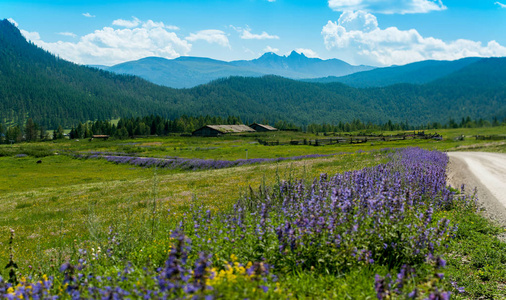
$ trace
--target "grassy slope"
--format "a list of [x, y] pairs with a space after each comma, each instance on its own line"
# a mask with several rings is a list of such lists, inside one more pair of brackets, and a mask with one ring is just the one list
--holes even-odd
[[[141, 218], [156, 188], [156, 197], [161, 212], [169, 208], [177, 210], [191, 202], [196, 197], [218, 209], [226, 209], [237, 200], [240, 194], [246, 192], [249, 186], [257, 187], [265, 180], [267, 184], [272, 184], [277, 173], [284, 177], [293, 172], [293, 176], [312, 178], [323, 172], [335, 173], [364, 167], [376, 163], [370, 154], [339, 155], [331, 158], [248, 166], [235, 168], [192, 172], [184, 172], [138, 168], [126, 165], [117, 165], [100, 160], [76, 160], [62, 155], [43, 158], [43, 164], [35, 164], [38, 158], [28, 157], [17, 158], [11, 157], [0, 157], [1, 168], [12, 171], [0, 174], [0, 188], [3, 192], [0, 197], [1, 206], [0, 211], [0, 233], [8, 235], [8, 228], [13, 228], [17, 231], [18, 255], [28, 261], [38, 248], [47, 249], [54, 247], [61, 241], [58, 232], [65, 231], [65, 240], [87, 239], [90, 232], [87, 220], [94, 210], [97, 220], [93, 226], [105, 228], [128, 214]], [[0, 265], [7, 260], [7, 249], [0, 251]]]
[[[145, 234], [148, 221], [154, 219], [175, 222], [180, 219], [190, 203], [205, 203], [215, 210], [227, 210], [249, 186], [256, 187], [264, 183], [269, 186], [274, 184], [278, 178], [287, 179], [291, 177], [311, 179], [325, 172], [333, 174], [377, 164], [385, 159], [377, 153], [353, 153], [358, 150], [367, 150], [414, 145], [431, 149], [450, 150], [476, 145], [476, 141], [471, 138], [461, 141], [453, 141], [454, 136], [504, 133], [504, 127], [495, 128], [439, 131], [448, 139], [442, 142], [428, 141], [405, 141], [390, 143], [314, 147], [306, 146], [279, 146], [267, 147], [252, 143], [250, 139], [239, 137], [202, 139], [174, 137], [131, 141], [42, 143], [0, 148], [3, 152], [12, 151], [21, 154], [31, 147], [80, 151], [101, 150], [139, 152], [140, 148], [146, 156], [172, 155], [186, 157], [229, 159], [244, 158], [246, 147], [250, 158], [289, 156], [319, 153], [349, 153], [326, 158], [193, 172], [146, 169], [108, 163], [100, 160], [75, 160], [62, 155], [44, 157], [42, 165], [34, 162], [40, 158], [31, 157], [0, 157], [0, 168], [8, 172], [0, 172], [0, 245], [6, 245], [9, 227], [16, 231], [15, 248], [16, 260], [25, 272], [30, 264], [46, 274], [73, 255], [76, 249], [105, 240], [108, 226], [124, 227], [129, 226], [133, 236]], [[504, 273], [504, 260], [506, 249], [493, 237], [499, 231], [475, 215], [451, 217], [468, 224], [460, 230], [465, 239], [456, 241], [449, 250], [453, 252], [447, 273], [460, 283], [466, 282], [474, 295], [501, 295], [498, 278]], [[359, 298], [373, 292], [369, 278], [376, 272], [381, 273], [385, 270], [365, 270], [339, 278], [331, 276], [316, 279], [310, 274], [295, 274], [286, 282], [292, 292], [310, 297], [341, 297], [352, 294]], [[6, 246], [0, 248], [0, 265], [5, 265], [9, 254]], [[493, 268], [479, 263], [487, 259], [500, 264]], [[301, 134], [289, 135], [270, 138], [299, 138]], [[506, 147], [496, 143], [493, 149], [504, 152]], [[465, 252], [468, 264], [458, 264]], [[156, 214], [152, 215], [154, 198], [156, 201]], [[365, 294], [354, 294], [360, 286]], [[142, 249], [146, 246], [141, 241], [136, 245]], [[485, 140], [477, 145], [488, 144]]]

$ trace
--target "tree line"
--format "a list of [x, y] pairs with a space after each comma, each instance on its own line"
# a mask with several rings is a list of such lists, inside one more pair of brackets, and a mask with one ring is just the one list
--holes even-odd
[[[118, 122], [96, 120], [98, 121], [80, 122], [71, 128], [69, 134], [65, 135], [65, 131], [61, 125], [51, 131], [29, 118], [23, 126], [16, 125], [8, 126], [0, 124], [0, 143], [4, 144], [62, 139], [66, 138], [75, 139], [91, 138], [95, 135], [106, 135], [118, 139], [125, 139], [140, 136], [166, 136], [176, 134], [188, 134], [206, 125], [231, 125], [244, 124], [239, 116], [222, 117], [218, 116], [183, 116], [173, 119], [169, 119], [156, 115], [150, 115], [143, 117], [120, 118]], [[421, 130], [429, 129], [472, 128], [498, 126], [506, 126], [506, 117], [501, 122], [495, 117], [490, 121], [482, 119], [473, 120], [468, 116], [458, 122], [450, 118], [446, 124], [435, 122], [417, 126], [411, 125], [407, 121], [398, 123], [390, 121], [380, 124], [367, 123], [356, 119], [351, 122], [339, 122], [335, 124], [324, 123], [320, 124], [310, 124], [306, 126], [297, 126], [292, 123], [284, 121], [278, 121], [271, 125], [280, 130], [302, 131], [311, 133], [334, 132], [379, 131]], [[261, 124], [269, 124], [269, 120], [262, 120]]]
[[299, 129], [308, 132], [316, 133], [319, 132], [349, 132], [369, 130], [374, 131], [391, 131], [414, 130], [446, 129], [459, 128], [471, 128], [492, 127], [506, 125], [506, 117], [501, 122], [496, 116], [491, 121], [480, 118], [475, 120], [468, 116], [462, 118], [459, 122], [451, 118], [450, 117], [447, 123], [442, 124], [438, 122], [430, 122], [426, 124], [416, 125], [410, 125], [408, 121], [397, 123], [390, 120], [382, 124], [374, 124], [370, 122], [364, 123], [357, 119], [350, 122], [343, 122], [341, 121], [337, 124], [329, 124], [325, 123], [321, 124], [311, 124], [307, 126], [303, 126]]
[[121, 139], [138, 136], [150, 136], [148, 135], [165, 136], [180, 133], [190, 133], [205, 125], [212, 124], [222, 124], [227, 125], [242, 124], [241, 118], [234, 116], [230, 116], [226, 118], [211, 116], [202, 116], [196, 117], [184, 115], [178, 118], [172, 119], [164, 118], [160, 116], [151, 115], [143, 117], [120, 118], [116, 125], [109, 121], [99, 121], [83, 123], [79, 123], [77, 126], [72, 128], [69, 134], [69, 138], [87, 138], [93, 135], [107, 135]]

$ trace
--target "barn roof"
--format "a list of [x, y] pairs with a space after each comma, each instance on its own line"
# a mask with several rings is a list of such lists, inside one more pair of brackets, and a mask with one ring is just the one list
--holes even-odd
[[251, 128], [246, 125], [208, 125], [208, 127], [219, 131], [223, 133], [230, 133], [249, 132], [255, 132], [255, 130]]
[[278, 130], [277, 129], [269, 125], [262, 124], [256, 123], [254, 123], [250, 125], [250, 127], [254, 126], [254, 125], [262, 127], [268, 130], [274, 131]]
[[208, 127], [224, 134], [229, 133], [251, 132], [255, 132], [255, 130], [245, 125], [207, 125], [197, 130], [199, 130], [203, 128]]

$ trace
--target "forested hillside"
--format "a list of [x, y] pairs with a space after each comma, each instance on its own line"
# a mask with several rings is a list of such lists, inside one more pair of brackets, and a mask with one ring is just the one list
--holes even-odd
[[364, 122], [383, 123], [388, 121], [408, 123], [414, 125], [432, 122], [447, 123], [450, 118], [457, 119], [469, 116], [474, 119], [481, 118], [491, 120], [494, 116], [500, 119], [506, 118], [506, 59], [482, 59], [436, 81], [424, 85], [402, 84], [379, 88], [357, 89], [338, 83], [315, 83], [301, 82], [276, 76], [268, 76], [256, 78], [236, 77], [221, 79], [190, 89], [173, 89], [156, 85], [136, 77], [117, 75], [104, 71], [77, 65], [60, 59], [26, 41], [15, 26], [5, 20], [0, 22], [0, 122], [8, 125], [14, 123], [22, 124], [29, 118], [48, 129], [55, 129], [59, 125], [70, 127], [84, 121], [122, 117], [143, 116], [152, 114], [171, 119], [184, 115], [193, 116], [207, 115], [224, 117], [237, 116], [247, 123], [268, 121], [272, 124], [281, 120], [301, 126], [312, 123], [324, 123], [335, 124], [359, 119]]
[[123, 116], [143, 114], [158, 112], [166, 114], [170, 111], [166, 100], [176, 93], [168, 88], [163, 88], [133, 76], [122, 76], [92, 68], [77, 65], [58, 58], [26, 41], [17, 28], [5, 19], [0, 24], [0, 117], [3, 122], [22, 122], [29, 117], [37, 122], [54, 129], [59, 124], [68, 126], [83, 120], [106, 119]]
[[367, 71], [359, 72], [345, 76], [337, 77], [332, 76], [330, 77], [310, 79], [304, 80], [310, 82], [317, 82], [321, 83], [340, 82], [357, 88], [372, 87], [383, 87], [401, 83], [422, 84], [428, 83], [446, 76], [482, 59], [480, 58], [472, 57], [453, 61], [436, 61], [432, 60], [417, 62], [405, 65], [385, 67]]

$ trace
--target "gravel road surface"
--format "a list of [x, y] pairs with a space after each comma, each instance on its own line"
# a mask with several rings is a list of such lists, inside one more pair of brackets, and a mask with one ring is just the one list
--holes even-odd
[[471, 193], [476, 187], [479, 204], [484, 208], [484, 214], [489, 218], [495, 221], [500, 225], [506, 227], [506, 154], [498, 153], [474, 152], [449, 152], [450, 162], [448, 168], [448, 181], [451, 186], [458, 188], [465, 183], [465, 189], [467, 193]]

